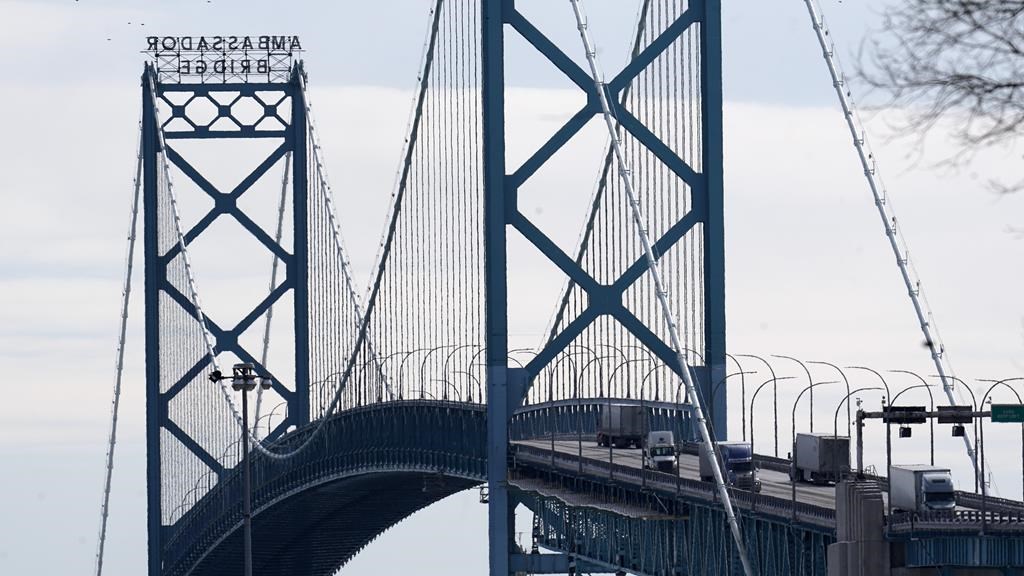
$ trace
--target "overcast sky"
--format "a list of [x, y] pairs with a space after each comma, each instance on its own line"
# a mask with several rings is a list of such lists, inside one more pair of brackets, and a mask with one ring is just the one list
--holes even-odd
[[[139, 77], [146, 34], [300, 34], [328, 163], [356, 275], [364, 282], [376, 250], [401, 149], [426, 23], [428, 1], [355, 2], [0, 0], [0, 127], [0, 195], [8, 209], [0, 211], [0, 463], [0, 574], [82, 574], [92, 569], [103, 464], [139, 106]], [[775, 354], [934, 374], [833, 94], [802, 1], [724, 1], [726, 167], [729, 348], [733, 353]], [[901, 111], [870, 115], [875, 151], [957, 373], [967, 380], [1024, 375], [1024, 266], [1024, 239], [1009, 232], [1024, 216], [1024, 195], [997, 198], [983, 186], [990, 177], [1019, 178], [1020, 149], [990, 150], [959, 171], [934, 166], [952, 150], [940, 132], [920, 151], [915, 139], [895, 138], [889, 124]], [[361, 575], [416, 572], [457, 576], [482, 573], [486, 561], [484, 508], [467, 492], [417, 514], [369, 546], [343, 573]], [[139, 574], [145, 563], [145, 530], [141, 306], [133, 305], [107, 574]], [[548, 68], [536, 67], [515, 75], [509, 120], [524, 138], [544, 138], [579, 99]], [[605, 70], [615, 70], [625, 54], [637, 3], [591, 0], [587, 2]], [[825, 1], [842, 54], [850, 61], [869, 27], [878, 24], [878, 2]], [[993, 426], [988, 435], [996, 485], [1003, 496], [1022, 496], [1018, 430]], [[542, 29], [573, 54], [580, 54], [569, 4], [521, 0], [523, 10], [538, 17]], [[544, 177], [590, 192], [601, 145], [573, 150], [566, 169]], [[970, 477], [961, 446], [942, 428], [936, 439], [939, 461], [952, 465], [960, 488], [969, 488]], [[549, 317], [513, 300], [516, 338], [533, 345]], [[928, 443], [923, 429], [895, 445], [895, 462], [925, 462]], [[554, 195], [524, 199], [524, 212], [558, 217], [571, 207]], [[523, 274], [541, 295], [561, 286], [545, 269], [530, 269]], [[815, 417], [830, 422], [839, 394], [822, 386]], [[781, 445], [788, 443], [792, 389], [780, 393]], [[880, 430], [868, 429], [869, 463], [881, 465]], [[758, 438], [771, 437], [770, 421], [758, 419]], [[742, 423], [734, 410], [730, 432], [737, 437]], [[889, 383], [905, 387], [913, 381], [894, 374]], [[798, 376], [796, 367], [777, 362], [780, 372]], [[467, 557], [452, 565], [452, 549]], [[878, 396], [862, 395], [869, 405], [877, 405]]]

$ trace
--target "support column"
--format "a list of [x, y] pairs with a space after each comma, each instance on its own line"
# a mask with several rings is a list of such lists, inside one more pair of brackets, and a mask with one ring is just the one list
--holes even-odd
[[293, 281], [294, 299], [295, 374], [295, 393], [289, 404], [289, 418], [295, 426], [299, 427], [310, 422], [309, 344], [308, 299], [308, 176], [307, 172], [308, 156], [308, 124], [306, 114], [306, 104], [299, 75], [304, 73], [300, 67], [294, 67], [289, 87], [292, 97], [292, 115], [291, 122], [293, 186], [292, 194], [293, 204], [293, 231], [294, 236], [292, 261], [288, 267], [288, 276]]
[[160, 392], [159, 291], [165, 268], [159, 253], [158, 228], [158, 166], [157, 157], [159, 147], [153, 97], [155, 89], [151, 67], [147, 66], [142, 78], [142, 143], [143, 165], [144, 262], [146, 399], [147, 520], [148, 534], [148, 576], [161, 576], [161, 544], [160, 537], [162, 529], [161, 496], [161, 469], [160, 436], [161, 425]]
[[507, 251], [506, 208], [508, 201], [505, 188], [504, 75], [503, 11], [505, 0], [483, 0], [481, 4], [482, 16], [481, 44], [483, 57], [482, 90], [484, 194], [485, 280], [487, 380], [488, 455], [487, 474], [489, 497], [488, 504], [489, 576], [509, 576], [511, 540], [514, 533], [514, 520], [507, 489], [508, 432], [509, 406], [507, 359], [508, 341], [507, 316]]
[[[706, 193], [705, 203], [706, 213], [703, 229], [704, 249], [705, 356], [709, 377], [702, 395], [710, 405], [716, 440], [728, 439], [727, 415], [726, 350], [724, 205], [723, 154], [721, 0], [705, 0], [705, 17], [701, 32], [701, 80], [703, 115], [703, 171]], [[710, 389], [720, 382], [719, 394], [712, 398]]]

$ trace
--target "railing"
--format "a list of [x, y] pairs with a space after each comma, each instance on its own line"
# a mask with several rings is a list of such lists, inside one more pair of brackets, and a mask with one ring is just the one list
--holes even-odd
[[[1024, 516], [1024, 502], [996, 497], [989, 495], [983, 498], [982, 495], [971, 492], [961, 491], [955, 491], [955, 497], [957, 505], [963, 508], [970, 508], [976, 510], [986, 509], [987, 511], [1011, 515], [1018, 514]], [[756, 467], [763, 469], [786, 473], [790, 472], [791, 460], [765, 455], [755, 455], [754, 459]], [[863, 478], [876, 482], [882, 491], [888, 492], [888, 477], [866, 473]], [[681, 452], [689, 454], [697, 454], [697, 443], [684, 443], [681, 447]], [[851, 477], [854, 472], [850, 472]]]
[[[584, 476], [607, 478], [645, 488], [665, 497], [676, 498], [680, 496], [714, 502], [717, 494], [713, 484], [653, 470], [648, 470], [585, 457], [581, 461], [578, 456], [565, 454], [527, 445], [516, 445], [513, 452], [516, 460], [538, 467], [554, 466], [560, 472], [574, 474], [582, 472]], [[767, 495], [739, 490], [731, 490], [734, 506], [751, 512], [787, 520], [794, 520], [830, 529], [835, 528], [835, 512], [831, 509], [801, 502], [793, 503], [789, 500]]]
[[987, 532], [1019, 532], [1024, 530], [1024, 512], [982, 512], [978, 510], [953, 510], [949, 511], [901, 512], [892, 514], [889, 519], [888, 532], [898, 534], [913, 532], [932, 531], [978, 532], [983, 529]]

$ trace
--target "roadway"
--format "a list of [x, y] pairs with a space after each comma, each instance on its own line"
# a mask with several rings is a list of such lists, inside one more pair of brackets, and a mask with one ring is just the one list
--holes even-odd
[[[600, 447], [593, 441], [583, 440], [582, 445], [582, 458], [624, 465], [638, 469], [642, 467], [642, 450], [631, 448], [627, 449]], [[830, 485], [817, 485], [798, 483], [796, 487], [796, 498], [798, 502], [835, 509], [835, 487]], [[762, 494], [788, 500], [792, 499], [792, 485], [787, 473], [761, 469], [759, 475], [762, 485]], [[679, 455], [679, 476], [692, 480], [699, 480], [699, 456], [684, 453]], [[576, 441], [554, 440], [554, 449], [558, 453], [570, 456], [578, 456], [580, 451], [580, 443]], [[552, 446], [551, 440], [526, 440], [513, 442], [543, 450], [550, 450]], [[674, 478], [676, 474], [664, 473], [667, 480]]]

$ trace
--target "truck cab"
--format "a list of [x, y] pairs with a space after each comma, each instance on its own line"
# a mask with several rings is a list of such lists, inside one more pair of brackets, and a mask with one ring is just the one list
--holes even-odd
[[[757, 470], [754, 466], [752, 449], [749, 443], [743, 442], [728, 442], [722, 441], [715, 444], [723, 474], [723, 478], [727, 484], [738, 488], [760, 493], [761, 485]], [[699, 472], [701, 481], [713, 481], [713, 472], [708, 451], [705, 445], [701, 443]]]
[[950, 468], [927, 465], [892, 465], [890, 473], [890, 499], [893, 509], [911, 512], [945, 511], [955, 509], [956, 505], [954, 488]]
[[644, 464], [647, 468], [664, 472], [675, 472], [678, 466], [673, 432], [669, 431], [652, 431], [645, 437], [644, 446]]

